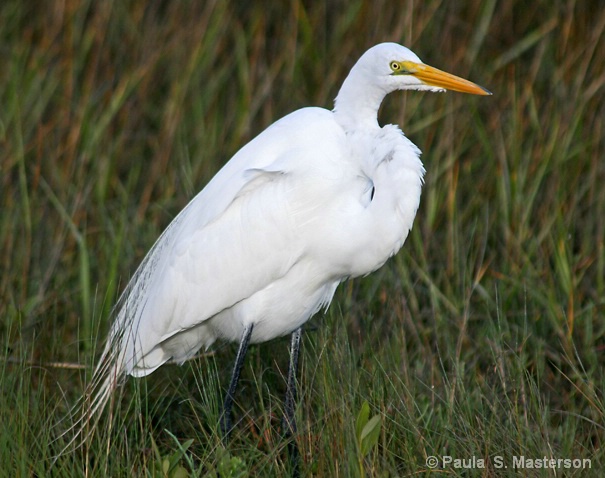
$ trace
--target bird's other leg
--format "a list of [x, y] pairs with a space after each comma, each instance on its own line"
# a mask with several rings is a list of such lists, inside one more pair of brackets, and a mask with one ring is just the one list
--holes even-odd
[[224, 442], [227, 442], [232, 429], [231, 416], [231, 412], [235, 394], [243, 364], [248, 348], [253, 328], [253, 324], [250, 324], [245, 327], [239, 346], [228, 390], [223, 405], [223, 407], [220, 419], [220, 424]]
[[299, 452], [296, 441], [293, 437], [296, 433], [295, 411], [296, 405], [297, 393], [296, 378], [298, 366], [298, 362], [302, 332], [302, 326], [292, 333], [291, 339], [290, 358], [287, 380], [286, 396], [285, 399], [283, 425], [285, 438], [290, 440], [288, 444], [288, 450], [292, 467], [292, 476], [296, 477], [300, 476], [299, 465]]

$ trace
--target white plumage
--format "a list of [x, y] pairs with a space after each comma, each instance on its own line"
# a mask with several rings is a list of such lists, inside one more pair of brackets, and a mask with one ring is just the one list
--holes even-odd
[[247, 326], [252, 325], [251, 342], [263, 342], [295, 331], [320, 309], [328, 306], [340, 281], [372, 273], [400, 249], [409, 232], [419, 204], [424, 171], [419, 150], [395, 125], [379, 126], [376, 113], [385, 95], [397, 89], [440, 90], [446, 88], [478, 94], [489, 94], [477, 85], [424, 65], [410, 49], [387, 42], [369, 49], [352, 68], [337, 97], [334, 111], [313, 107], [303, 108], [280, 119], [242, 148], [171, 223], [145, 258], [120, 299], [106, 347], [88, 392], [90, 414], [101, 410], [121, 377], [147, 375], [168, 361], [182, 362], [218, 339], [239, 342]]

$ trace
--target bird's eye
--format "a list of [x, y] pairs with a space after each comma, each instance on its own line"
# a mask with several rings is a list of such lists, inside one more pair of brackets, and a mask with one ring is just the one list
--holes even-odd
[[399, 71], [400, 69], [401, 68], [399, 63], [395, 61], [392, 61], [390, 64], [391, 69], [394, 71]]

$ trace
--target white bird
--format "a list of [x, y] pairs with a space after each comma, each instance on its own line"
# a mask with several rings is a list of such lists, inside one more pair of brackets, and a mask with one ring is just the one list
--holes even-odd
[[[293, 333], [284, 422], [287, 437], [295, 431], [294, 414], [296, 365], [302, 325], [319, 310], [328, 306], [338, 285], [345, 280], [369, 274], [379, 268], [402, 247], [418, 209], [424, 172], [419, 149], [394, 125], [378, 126], [377, 113], [384, 96], [396, 90], [457, 91], [481, 95], [492, 94], [478, 85], [423, 64], [411, 50], [394, 43], [383, 43], [369, 49], [354, 65], [336, 97], [334, 111], [312, 106], [300, 109], [280, 119], [239, 150], [165, 230], [140, 265], [115, 308], [115, 319], [105, 348], [83, 401], [86, 411], [78, 426], [84, 427], [90, 416], [98, 416], [123, 376], [145, 377], [166, 362], [183, 362], [219, 339], [241, 343], [220, 422], [226, 436], [231, 429], [230, 410], [247, 346]], [[292, 442], [291, 453], [296, 456], [296, 445]]]

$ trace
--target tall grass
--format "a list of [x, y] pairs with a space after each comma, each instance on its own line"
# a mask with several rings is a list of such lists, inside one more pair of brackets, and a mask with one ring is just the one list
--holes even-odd
[[[591, 459], [591, 470], [524, 469], [520, 473], [532, 476], [599, 476], [604, 465], [605, 241], [605, 82], [605, 14], [597, 2], [551, 1], [387, 2], [346, 1], [318, 4], [297, 1], [252, 5], [223, 2], [25, 2], [6, 0], [0, 6], [0, 170], [0, 327], [3, 349], [0, 362], [0, 462], [6, 476], [164, 476], [164, 458], [172, 458], [171, 476], [280, 476], [289, 471], [280, 425], [288, 340], [251, 348], [235, 415], [242, 417], [228, 450], [222, 447], [217, 429], [219, 405], [235, 350], [228, 345], [179, 369], [169, 364], [144, 380], [130, 380], [122, 390], [115, 416], [102, 418], [100, 433], [81, 449], [50, 464], [58, 449], [51, 429], [80, 395], [106, 331], [112, 304], [143, 256], [172, 218], [238, 148], [282, 115], [308, 104], [328, 107], [352, 64], [367, 47], [382, 41], [398, 41], [414, 49], [425, 62], [476, 81], [495, 93], [489, 99], [453, 94], [394, 93], [386, 99], [380, 122], [398, 123], [422, 150], [428, 173], [416, 224], [403, 250], [379, 272], [341, 287], [329, 312], [312, 320], [305, 336], [301, 366], [298, 440], [307, 476], [359, 476], [355, 420], [365, 400], [382, 419], [380, 440], [363, 463], [368, 476], [412, 476], [429, 472], [427, 456], [484, 459], [486, 468], [463, 471], [450, 466], [438, 471], [469, 476], [516, 476], [512, 457]], [[497, 468], [499, 455], [509, 468]]]

